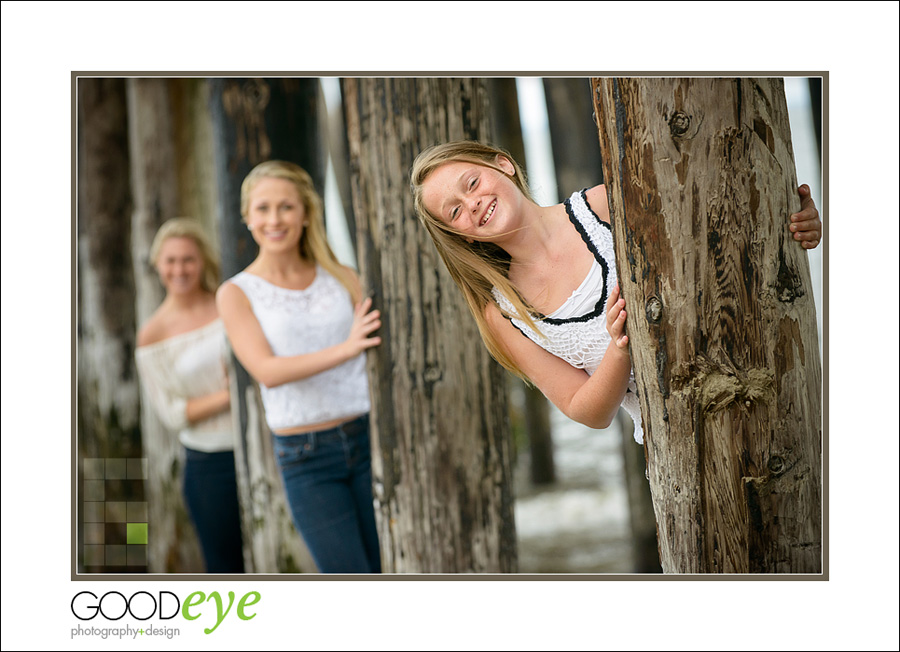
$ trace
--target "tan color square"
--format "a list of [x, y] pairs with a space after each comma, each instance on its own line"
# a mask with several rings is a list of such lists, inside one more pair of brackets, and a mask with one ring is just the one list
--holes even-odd
[[86, 458], [83, 462], [83, 468], [84, 478], [87, 480], [102, 480], [104, 477], [104, 458]]
[[85, 566], [100, 566], [104, 565], [104, 550], [105, 546], [101, 545], [85, 545], [83, 548], [83, 562]]
[[127, 566], [147, 566], [147, 545], [127, 545]]
[[103, 501], [105, 498], [105, 480], [85, 480], [84, 485], [84, 495], [83, 497], [85, 501]]
[[126, 462], [126, 479], [148, 479], [148, 466], [146, 458], [129, 458]]
[[127, 502], [126, 519], [128, 523], [148, 523], [148, 506], [146, 502]]
[[103, 544], [105, 540], [105, 523], [85, 523], [83, 530], [84, 543], [87, 547], [88, 544]]
[[105, 548], [105, 566], [122, 566], [126, 565], [127, 558], [125, 545], [107, 545]]
[[105, 503], [101, 502], [83, 502], [83, 523], [101, 523], [105, 522]]
[[126, 522], [127, 511], [125, 502], [106, 502], [105, 521], [109, 523], [122, 523]]
[[116, 479], [126, 479], [126, 458], [106, 458], [105, 468], [105, 478], [109, 480]]

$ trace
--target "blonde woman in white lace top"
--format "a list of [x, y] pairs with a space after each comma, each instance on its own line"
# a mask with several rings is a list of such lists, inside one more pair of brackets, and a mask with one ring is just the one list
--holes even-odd
[[191, 219], [179, 218], [167, 221], [159, 230], [151, 247], [150, 258], [166, 291], [165, 300], [138, 332], [135, 356], [140, 380], [153, 408], [166, 426], [178, 435], [186, 454], [183, 488], [185, 502], [199, 538], [208, 573], [238, 573], [244, 570], [241, 532], [233, 449], [235, 440], [229, 411], [230, 401], [226, 365], [227, 345], [223, 323], [218, 316], [214, 293], [218, 282], [218, 263], [200, 225]]
[[380, 555], [373, 506], [368, 425], [369, 397], [363, 352], [381, 341], [373, 333], [380, 325], [378, 311], [371, 311], [371, 299], [362, 300], [360, 283], [354, 272], [338, 263], [325, 238], [320, 199], [307, 172], [291, 162], [271, 161], [258, 165], [241, 184], [241, 213], [259, 248], [258, 256], [245, 270], [224, 283], [218, 292], [218, 307], [237, 358], [260, 385], [268, 425], [273, 433], [273, 445], [294, 521], [321, 573], [380, 573]]
[[[640, 416], [632, 382], [624, 300], [620, 295], [616, 277], [606, 193], [603, 184], [572, 195], [566, 202], [549, 207], [538, 206], [531, 197], [521, 168], [505, 150], [474, 141], [456, 141], [422, 151], [414, 163], [411, 178], [417, 213], [464, 295], [490, 353], [510, 371], [533, 382], [566, 416], [596, 429], [608, 426], [622, 404], [636, 420], [635, 439], [641, 440]], [[806, 248], [817, 246], [822, 226], [807, 187], [800, 187], [804, 210], [792, 217], [796, 238]]]

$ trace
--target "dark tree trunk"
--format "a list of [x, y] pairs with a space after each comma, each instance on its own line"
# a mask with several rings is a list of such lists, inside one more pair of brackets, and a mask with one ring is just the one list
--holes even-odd
[[822, 154], [822, 105], [823, 87], [822, 78], [818, 77], [809, 77], [808, 83], [810, 98], [810, 103], [818, 155], [821, 160]]
[[[291, 161], [300, 165], [309, 172], [318, 191], [324, 194], [324, 152], [318, 126], [318, 79], [215, 79], [210, 81], [210, 105], [213, 117], [214, 151], [219, 196], [218, 217], [223, 279], [229, 278], [249, 265], [257, 255], [257, 247], [242, 221], [240, 213], [240, 184], [252, 168], [263, 161], [275, 159]], [[257, 385], [234, 358], [231, 371], [233, 417], [239, 426], [240, 440], [235, 450], [239, 493], [242, 509], [248, 572], [315, 572], [315, 567], [300, 537], [294, 529], [273, 452], [270, 432], [266, 424]]]
[[612, 79], [594, 80], [602, 152], [605, 163], [620, 282], [630, 307], [628, 326], [644, 421], [650, 481], [659, 530], [661, 560], [666, 572], [815, 573], [821, 572], [821, 380], [815, 318], [806, 251], [790, 238], [787, 216], [799, 209], [787, 111], [780, 79]]
[[376, 507], [384, 567], [387, 572], [515, 572], [516, 566], [506, 383], [503, 370], [490, 360], [464, 302], [425, 231], [415, 219], [408, 174], [415, 155], [428, 145], [461, 138], [489, 140], [486, 94], [482, 81], [467, 79], [347, 79], [341, 82], [349, 140], [360, 262], [364, 283], [375, 295], [375, 305], [382, 311], [381, 345], [369, 351], [368, 363], [373, 399], [373, 467]]
[[488, 94], [489, 102], [489, 118], [492, 142], [506, 149], [519, 162], [524, 166], [526, 161], [519, 107], [517, 87], [515, 78], [488, 78], [484, 80]]
[[[104, 500], [143, 501], [143, 495], [136, 483], [105, 483], [104, 474], [110, 459], [115, 466], [141, 457], [139, 388], [133, 356], [136, 330], [133, 266], [129, 244], [132, 203], [129, 180], [129, 157], [125, 84], [124, 80], [90, 78], [77, 81], [78, 165], [77, 208], [77, 371], [77, 434], [79, 461], [79, 488], [76, 508], [80, 517], [78, 569], [88, 572], [120, 572], [128, 569], [107, 554], [107, 540], [102, 535], [103, 520], [93, 518], [103, 512]], [[85, 470], [93, 481], [104, 481], [104, 492], [85, 495]], [[146, 561], [130, 565], [132, 570], [146, 570]], [[86, 529], [93, 530], [86, 548]]]
[[558, 201], [563, 201], [573, 192], [603, 183], [602, 161], [599, 149], [595, 143], [596, 127], [591, 97], [590, 82], [589, 78], [545, 78], [543, 82], [545, 94], [558, 192]]

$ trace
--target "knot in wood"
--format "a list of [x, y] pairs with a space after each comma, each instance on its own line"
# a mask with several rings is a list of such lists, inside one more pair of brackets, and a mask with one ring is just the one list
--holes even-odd
[[783, 252], [779, 252], [779, 268], [776, 281], [776, 295], [779, 301], [785, 303], [792, 303], [798, 298], [804, 296], [804, 291], [802, 287], [802, 281], [798, 272], [789, 265], [785, 259]]
[[784, 468], [784, 460], [779, 456], [774, 456], [769, 459], [768, 466], [769, 470], [773, 473], [777, 473], [781, 472]]
[[247, 106], [260, 110], [265, 108], [268, 104], [270, 97], [270, 88], [264, 81], [257, 79], [247, 80], [243, 88], [246, 103], [247, 101]]
[[439, 381], [442, 377], [442, 370], [439, 366], [432, 364], [426, 366], [423, 376], [426, 382], [433, 383]]
[[663, 308], [661, 301], [656, 296], [649, 298], [645, 306], [645, 310], [647, 319], [650, 323], [658, 323], [661, 319]]
[[676, 111], [669, 120], [668, 124], [670, 129], [670, 132], [673, 137], [679, 137], [687, 133], [691, 125], [691, 117], [685, 113], [680, 111]]

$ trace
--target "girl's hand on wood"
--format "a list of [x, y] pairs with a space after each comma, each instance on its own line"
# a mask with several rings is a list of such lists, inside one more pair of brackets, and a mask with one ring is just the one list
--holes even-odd
[[790, 227], [794, 239], [799, 242], [804, 249], [812, 249], [819, 245], [821, 238], [822, 225], [819, 217], [819, 213], [811, 197], [809, 186], [803, 183], [798, 189], [798, 193], [801, 199], [801, 211], [792, 215]]
[[372, 298], [366, 298], [355, 307], [354, 318], [350, 334], [345, 343], [349, 349], [351, 358], [368, 349], [381, 343], [381, 337], [369, 337], [369, 335], [381, 326], [380, 311], [370, 309], [372, 305]]
[[617, 284], [612, 291], [606, 305], [607, 329], [616, 347], [624, 353], [628, 354], [628, 337], [625, 333], [625, 324], [626, 320], [625, 301], [621, 294], [619, 285]]

